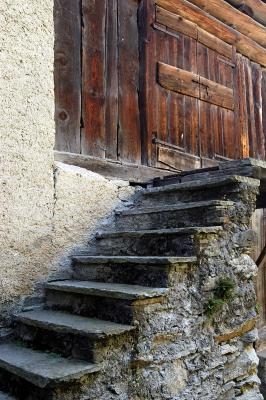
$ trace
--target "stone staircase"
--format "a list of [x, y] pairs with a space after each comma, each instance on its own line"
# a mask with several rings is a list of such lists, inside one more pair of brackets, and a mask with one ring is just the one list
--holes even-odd
[[[244, 336], [255, 327], [254, 307], [256, 302], [251, 278], [232, 269], [231, 262], [249, 252], [251, 245], [250, 218], [255, 206], [259, 183], [252, 175], [246, 164], [223, 163], [220, 167], [188, 173], [157, 181], [141, 192], [134, 206], [130, 209], [117, 211], [113, 227], [97, 233], [95, 243], [83, 254], [73, 256], [73, 272], [71, 280], [52, 281], [46, 284], [45, 306], [22, 312], [15, 317], [14, 336], [9, 342], [0, 345], [0, 390], [10, 395], [0, 393], [0, 399], [35, 400], [93, 400], [204, 399], [208, 400], [245, 399], [261, 400], [256, 379], [256, 364], [252, 350], [253, 346]], [[245, 295], [225, 305], [222, 313], [211, 320], [205, 315], [205, 306], [218, 279], [228, 275], [235, 280], [236, 290], [242, 290]]]

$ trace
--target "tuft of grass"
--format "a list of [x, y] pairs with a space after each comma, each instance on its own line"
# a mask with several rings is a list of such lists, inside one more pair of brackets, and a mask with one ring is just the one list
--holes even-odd
[[235, 282], [229, 277], [221, 277], [218, 281], [212, 296], [205, 305], [204, 308], [205, 314], [209, 317], [213, 316], [223, 305], [234, 297]]

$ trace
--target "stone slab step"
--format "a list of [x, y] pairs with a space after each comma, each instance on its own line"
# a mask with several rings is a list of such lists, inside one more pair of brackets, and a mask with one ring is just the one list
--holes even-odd
[[224, 208], [229, 207], [234, 205], [235, 203], [231, 201], [210, 200], [210, 201], [189, 202], [172, 205], [162, 206], [146, 207], [142, 207], [136, 208], [129, 210], [117, 210], [116, 213], [118, 215], [127, 216], [132, 215], [151, 214], [155, 213], [155, 214], [159, 213], [175, 211], [181, 211], [185, 210], [202, 208], [213, 207], [220, 207]]
[[259, 180], [243, 176], [231, 175], [222, 177], [220, 176], [189, 181], [171, 184], [165, 186], [161, 186], [153, 188], [147, 190], [142, 193], [143, 197], [156, 195], [160, 193], [166, 193], [178, 191], [185, 191], [202, 190], [212, 188], [239, 183], [246, 183], [252, 186], [259, 186], [260, 184]]
[[135, 300], [148, 299], [156, 297], [164, 296], [168, 292], [167, 288], [154, 288], [135, 285], [131, 285], [112, 283], [93, 282], [87, 281], [68, 280], [64, 281], [51, 282], [46, 285], [47, 289], [65, 292], [69, 292], [87, 295], [102, 297], [107, 297], [128, 300]]
[[40, 310], [31, 312], [21, 313], [17, 318], [18, 321], [31, 326], [54, 331], [58, 333], [69, 333], [81, 335], [95, 339], [99, 339], [122, 334], [135, 329], [133, 326], [120, 324], [115, 323], [94, 318], [89, 318], [67, 313], [50, 310]]
[[144, 236], [148, 236], [159, 237], [166, 235], [167, 236], [174, 236], [191, 235], [199, 233], [218, 233], [223, 230], [223, 226], [213, 226], [209, 227], [193, 227], [175, 228], [165, 229], [143, 230], [139, 230], [111, 231], [99, 232], [95, 235], [97, 239], [113, 238], [117, 238], [121, 237], [126, 238], [139, 238]]
[[99, 366], [75, 359], [66, 359], [54, 354], [51, 354], [33, 350], [29, 348], [22, 347], [13, 343], [0, 345], [0, 368], [5, 370], [41, 388], [55, 387], [57, 385], [81, 379], [82, 377], [100, 370]]
[[125, 265], [143, 265], [147, 266], [151, 265], [153, 266], [157, 265], [160, 266], [169, 265], [167, 266], [182, 264], [186, 264], [193, 263], [197, 261], [197, 257], [149, 257], [127, 256], [75, 256], [72, 258], [75, 263], [82, 264], [94, 264], [92, 265], [98, 264], [102, 265], [102, 264]]
[[15, 398], [9, 395], [2, 392], [0, 392], [0, 400], [16, 400]]

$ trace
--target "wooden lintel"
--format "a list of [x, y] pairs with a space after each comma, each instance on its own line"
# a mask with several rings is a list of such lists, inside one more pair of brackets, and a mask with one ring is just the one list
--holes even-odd
[[77, 154], [65, 152], [54, 151], [55, 161], [62, 162], [66, 164], [77, 166], [81, 167], [102, 175], [105, 177], [113, 179], [119, 179], [129, 181], [134, 183], [145, 184], [152, 179], [158, 177], [162, 177], [167, 176], [173, 174], [173, 172], [169, 170], [149, 167], [141, 165], [117, 162], [115, 161]]
[[235, 46], [238, 51], [254, 61], [266, 67], [266, 49], [249, 37], [241, 33], [212, 16], [195, 5], [185, 0], [155, 0], [156, 5], [161, 7], [190, 21], [197, 24], [202, 29], [231, 45]]

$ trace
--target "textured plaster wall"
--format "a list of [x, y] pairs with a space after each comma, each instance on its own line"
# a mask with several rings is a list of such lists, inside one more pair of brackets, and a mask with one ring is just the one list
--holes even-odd
[[117, 182], [111, 182], [99, 176], [74, 167], [54, 164], [53, 153], [55, 131], [54, 120], [53, 47], [54, 43], [53, 30], [53, 0], [0, 0], [0, 147], [0, 172], [1, 182], [0, 215], [0, 308], [2, 317], [6, 309], [8, 313], [20, 303], [22, 298], [31, 292], [37, 282], [47, 278], [53, 271], [57, 270], [63, 255], [72, 249], [75, 244], [84, 242], [102, 218], [110, 214], [113, 209], [120, 201], [119, 197], [129, 195], [133, 190]]

